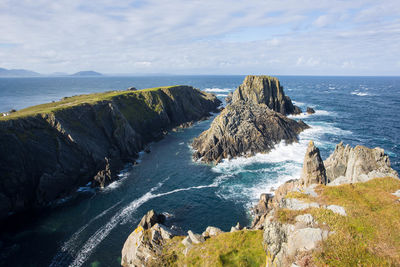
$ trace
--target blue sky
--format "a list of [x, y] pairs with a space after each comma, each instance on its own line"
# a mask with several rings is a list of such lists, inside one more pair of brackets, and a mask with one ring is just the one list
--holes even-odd
[[26, 68], [44, 73], [92, 70], [109, 73], [231, 74], [330, 75], [400, 75], [400, 2], [396, 0], [371, 1], [367, 0], [338, 1], [314, 0], [297, 1], [293, 0], [272, 1], [178, 0], [115, 1], [107, 0], [93, 1], [71, 0], [0, 0], [0, 67], [11, 68]]

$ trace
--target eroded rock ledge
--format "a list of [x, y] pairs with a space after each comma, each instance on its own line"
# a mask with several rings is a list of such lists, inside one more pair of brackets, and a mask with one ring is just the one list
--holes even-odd
[[299, 108], [293, 105], [289, 97], [285, 96], [283, 89], [280, 85], [278, 79], [267, 76], [247, 76], [242, 84], [237, 88], [233, 94], [232, 101], [214, 120], [209, 129], [205, 131], [198, 137], [194, 139], [192, 146], [196, 150], [193, 155], [195, 160], [200, 159], [205, 162], [218, 162], [225, 158], [231, 158], [239, 156], [250, 156], [260, 152], [264, 153], [268, 152], [278, 143], [283, 140], [287, 143], [297, 142], [299, 133], [309, 127], [303, 122], [290, 119], [285, 116], [287, 114], [296, 114], [302, 112]]

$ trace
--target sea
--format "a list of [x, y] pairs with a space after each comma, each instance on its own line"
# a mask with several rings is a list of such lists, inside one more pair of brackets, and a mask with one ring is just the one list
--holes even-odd
[[[103, 189], [94, 189], [84, 185], [72, 196], [61, 201], [30, 219], [2, 229], [0, 266], [119, 266], [123, 244], [145, 213], [152, 209], [167, 216], [166, 225], [183, 232], [190, 229], [200, 234], [208, 226], [215, 226], [227, 231], [238, 222], [248, 226], [252, 220], [250, 209], [258, 200], [261, 193], [269, 193], [287, 180], [299, 178], [308, 141], [313, 140], [320, 150], [323, 159], [327, 158], [341, 141], [352, 146], [359, 145], [384, 148], [395, 170], [400, 171], [400, 117], [398, 111], [400, 104], [400, 77], [344, 77], [278, 76], [286, 94], [292, 98], [293, 102], [305, 111], [306, 107], [314, 107], [316, 114], [302, 114], [291, 118], [304, 121], [312, 127], [299, 135], [300, 142], [289, 145], [280, 142], [269, 154], [260, 154], [247, 158], [242, 157], [224, 161], [216, 165], [192, 161], [192, 139], [208, 128], [215, 114], [208, 120], [196, 123], [193, 127], [170, 133], [162, 140], [151, 144], [151, 153], [141, 153], [138, 166], [127, 165], [119, 174], [119, 179]], [[110, 77], [96, 77], [4, 78], [0, 78], [0, 112], [58, 100], [66, 96], [113, 90], [123, 90], [132, 86], [138, 89], [179, 84], [192, 86], [217, 95], [222, 100], [242, 83], [245, 76], [208, 76]]]

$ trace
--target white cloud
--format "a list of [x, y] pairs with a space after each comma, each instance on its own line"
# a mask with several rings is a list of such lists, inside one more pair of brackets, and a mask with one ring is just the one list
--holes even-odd
[[[106, 0], [96, 1], [70, 0], [53, 1], [49, 0], [22, 1], [0, 0], [0, 43], [18, 44], [12, 47], [0, 47], [2, 67], [31, 69], [43, 72], [63, 71], [72, 72], [87, 68], [110, 73], [161, 72], [184, 73], [234, 73], [267, 72], [278, 74], [347, 74], [343, 67], [346, 62], [352, 62], [354, 74], [381, 74], [400, 73], [398, 64], [400, 36], [400, 22], [396, 15], [400, 13], [400, 4], [396, 1], [381, 1], [361, 0], [349, 1], [313, 0], [301, 2], [293, 0], [275, 1], [185, 1], [181, 0], [159, 1], [153, 0], [132, 2], [127, 0], [115, 1]], [[361, 71], [355, 66], [364, 66]]]

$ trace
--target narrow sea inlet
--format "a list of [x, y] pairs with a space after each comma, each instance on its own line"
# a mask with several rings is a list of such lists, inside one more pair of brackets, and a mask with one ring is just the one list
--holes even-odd
[[[192, 161], [191, 140], [208, 128], [212, 119], [196, 123], [193, 127], [169, 134], [162, 140], [151, 145], [149, 153], [142, 153], [138, 165], [128, 165], [120, 174], [120, 179], [100, 191], [86, 187], [80, 188], [74, 197], [65, 199], [57, 205], [23, 225], [8, 229], [3, 234], [7, 249], [3, 263], [7, 266], [116, 266], [120, 263], [121, 249], [126, 238], [147, 211], [153, 209], [167, 216], [167, 225], [183, 231], [192, 230], [199, 233], [209, 225], [217, 226], [224, 230], [228, 230], [239, 221], [243, 225], [247, 225], [252, 221], [249, 209], [258, 199], [260, 194], [277, 187], [286, 180], [299, 177], [305, 151], [309, 140], [313, 140], [320, 149], [323, 159], [334, 150], [334, 146], [341, 141], [353, 145], [379, 146], [385, 149], [395, 170], [400, 171], [400, 151], [399, 142], [400, 118], [396, 116], [394, 107], [400, 106], [400, 78], [382, 77], [303, 77], [281, 76], [280, 80], [288, 96], [305, 111], [306, 107], [313, 107], [317, 112], [312, 115], [299, 115], [290, 117], [303, 120], [312, 127], [300, 134], [300, 142], [292, 145], [277, 144], [275, 149], [268, 154], [258, 154], [254, 157], [229, 160], [214, 166]], [[125, 89], [130, 86], [141, 88], [177, 84], [187, 84], [215, 94], [222, 99], [242, 82], [243, 76], [170, 76], [164, 77], [144, 77], [58, 78], [0, 79], [1, 111], [40, 103], [41, 99], [56, 100], [64, 96], [115, 89]]]

